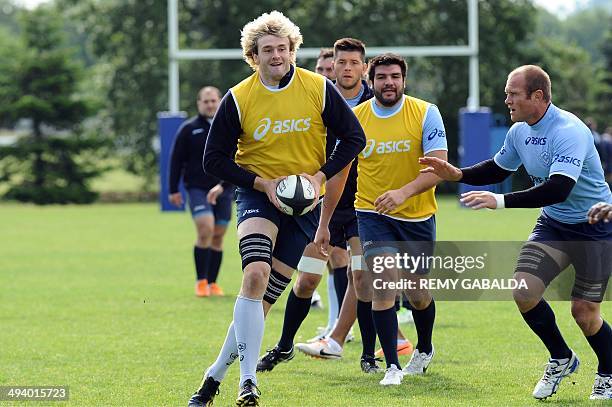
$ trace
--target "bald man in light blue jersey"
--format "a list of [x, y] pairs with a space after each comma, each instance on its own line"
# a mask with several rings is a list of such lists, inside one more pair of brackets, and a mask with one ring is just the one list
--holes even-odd
[[612, 195], [605, 181], [603, 171], [591, 132], [576, 116], [551, 104], [551, 81], [544, 70], [533, 65], [524, 65], [509, 73], [505, 90], [506, 100], [514, 124], [508, 132], [503, 147], [493, 158], [467, 168], [457, 168], [445, 162], [429, 157], [422, 158], [420, 162], [428, 166], [423, 172], [434, 173], [444, 179], [474, 185], [486, 185], [500, 182], [523, 165], [535, 185], [527, 190], [505, 194], [496, 194], [484, 191], [474, 191], [463, 194], [461, 201], [467, 206], [476, 209], [530, 208], [541, 207], [542, 211], [532, 233], [520, 252], [514, 278], [527, 283], [529, 290], [517, 289], [513, 294], [518, 307], [526, 323], [542, 341], [551, 354], [543, 376], [534, 389], [533, 396], [538, 399], [545, 399], [555, 394], [562, 379], [575, 372], [580, 363], [576, 354], [569, 348], [558, 329], [553, 311], [543, 298], [543, 294], [549, 283], [571, 263], [575, 268], [576, 276], [571, 296], [572, 315], [598, 358], [598, 367], [590, 399], [612, 399], [612, 330], [600, 315], [600, 304], [603, 299], [612, 268], [612, 222], [594, 222], [594, 211], [588, 211], [600, 201], [603, 208], [612, 202]]

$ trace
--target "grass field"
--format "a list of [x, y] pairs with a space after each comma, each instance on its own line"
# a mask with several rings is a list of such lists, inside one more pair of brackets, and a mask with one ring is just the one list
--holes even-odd
[[[188, 214], [161, 214], [154, 204], [35, 207], [9, 204], [0, 206], [0, 385], [70, 385], [70, 402], [45, 405], [114, 406], [182, 406], [197, 386], [204, 368], [214, 360], [228, 325], [241, 276], [233, 225], [228, 233], [220, 283], [230, 295], [223, 298], [197, 299], [193, 294], [192, 245], [195, 234]], [[541, 375], [548, 355], [510, 302], [439, 302], [434, 338], [437, 354], [426, 377], [406, 378], [401, 386], [389, 389], [378, 385], [379, 376], [364, 376], [359, 369], [360, 340], [345, 347], [345, 357], [340, 361], [319, 361], [298, 354], [293, 361], [259, 377], [263, 406], [463, 406], [538, 405], [531, 397], [533, 386]], [[455, 200], [442, 199], [438, 219], [438, 240], [521, 240], [526, 238], [539, 212], [532, 210], [514, 210], [478, 213], [457, 208]], [[582, 361], [581, 371], [565, 382], [549, 405], [586, 405], [597, 361], [569, 313], [569, 302], [552, 303], [560, 328]], [[263, 347], [271, 347], [279, 337], [285, 300], [283, 296], [268, 317]], [[238, 366], [233, 366], [214, 405], [232, 406], [237, 392]], [[298, 334], [298, 341], [311, 337], [317, 326], [326, 324], [326, 310], [310, 314]], [[415, 339], [414, 326], [403, 327], [410, 338]], [[604, 314], [612, 314], [612, 306], [608, 302], [603, 305]]]

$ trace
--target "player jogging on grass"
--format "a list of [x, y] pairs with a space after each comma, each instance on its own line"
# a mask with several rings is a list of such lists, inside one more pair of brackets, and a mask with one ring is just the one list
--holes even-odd
[[[294, 337], [309, 311], [308, 302], [321, 280], [324, 268], [299, 274], [287, 301], [283, 326], [281, 336], [276, 346], [259, 359], [257, 371], [271, 371], [277, 364], [291, 360], [294, 356]], [[334, 45], [333, 64], [336, 81], [335, 85], [351, 107], [372, 97], [372, 91], [361, 78], [367, 67], [365, 60], [365, 45], [359, 40], [350, 37], [337, 40]], [[354, 204], [354, 197], [357, 179], [357, 163], [353, 162], [342, 196], [330, 222], [331, 244], [335, 250], [345, 251], [348, 242], [351, 248], [353, 272], [360, 282], [360, 292], [366, 295], [369, 287], [371, 297], [371, 288], [361, 277], [363, 272], [361, 264], [361, 246], [359, 242]], [[375, 334], [371, 313], [371, 302], [362, 307], [363, 322], [360, 318], [364, 350], [362, 357], [362, 369], [367, 372], [373, 372], [379, 370], [374, 358]], [[345, 298], [346, 288], [342, 289], [340, 282], [346, 287], [347, 264], [335, 264], [334, 277], [336, 283], [336, 290], [343, 293], [338, 302], [344, 307], [341, 298]], [[343, 310], [353, 314], [348, 323], [347, 334], [355, 320], [356, 307], [354, 293], [352, 302]], [[328, 134], [328, 152], [333, 150], [337, 137], [331, 130]], [[337, 355], [341, 350], [331, 350], [329, 356]], [[342, 280], [340, 273], [345, 273]]]
[[[320, 75], [295, 67], [296, 52], [303, 41], [299, 28], [279, 11], [263, 14], [243, 27], [241, 40], [244, 58], [255, 72], [230, 90], [224, 97], [211, 128], [203, 159], [205, 170], [237, 186], [238, 235], [243, 274], [241, 290], [235, 303], [233, 319], [218, 358], [206, 371], [200, 387], [188, 402], [191, 407], [210, 405], [229, 366], [237, 357], [240, 364], [239, 392], [236, 406], [257, 406], [260, 397], [255, 370], [264, 330], [264, 308], [262, 304], [269, 277], [291, 274], [295, 268], [308, 269], [326, 263], [325, 250], [329, 241], [328, 223], [342, 191], [346, 177], [332, 177], [339, 172], [347, 173], [349, 164], [364, 146], [364, 134], [354, 115], [330, 82]], [[280, 211], [276, 199], [276, 186], [284, 176], [304, 173], [315, 189], [315, 196], [328, 189], [320, 211], [318, 206], [303, 216], [288, 216]], [[334, 130], [340, 141], [329, 159], [325, 158], [326, 134], [327, 126]], [[304, 253], [310, 256], [300, 268], [298, 262]]]
[[[503, 147], [493, 158], [467, 168], [457, 168], [446, 162], [426, 157], [420, 161], [429, 166], [423, 173], [433, 173], [446, 180], [461, 182], [472, 185], [486, 185], [500, 182], [523, 165], [535, 185], [531, 189], [505, 194], [477, 191], [465, 193], [461, 200], [465, 205], [474, 209], [534, 208], [541, 207], [541, 213], [531, 234], [520, 252], [514, 278], [525, 281], [529, 288], [514, 290], [514, 299], [526, 323], [545, 345], [550, 355], [544, 374], [533, 390], [533, 398], [544, 399], [555, 394], [562, 380], [577, 370], [580, 362], [577, 356], [567, 345], [556, 323], [553, 311], [543, 297], [546, 288], [571, 262], [577, 272], [571, 296], [571, 313], [597, 357], [599, 363], [590, 399], [612, 399], [612, 331], [600, 313], [600, 304], [605, 293], [612, 266], [612, 224], [604, 222], [594, 223], [599, 212], [612, 202], [611, 190], [604, 180], [603, 171], [591, 132], [576, 116], [552, 104], [550, 77], [544, 70], [535, 65], [525, 65], [517, 68], [509, 74], [505, 89], [507, 106], [514, 124], [507, 133]], [[590, 220], [593, 224], [588, 223], [589, 210], [594, 206]]]
[[[437, 209], [434, 191], [441, 178], [431, 174], [420, 174], [418, 158], [425, 155], [445, 161], [447, 157], [446, 134], [440, 113], [435, 105], [416, 98], [404, 95], [407, 67], [403, 57], [388, 53], [373, 58], [370, 62], [369, 78], [373, 85], [375, 98], [356, 107], [354, 111], [364, 129], [367, 140], [366, 147], [359, 156], [357, 193], [355, 205], [359, 224], [359, 234], [371, 279], [373, 270], [372, 264], [376, 257], [393, 256], [397, 251], [397, 247], [387, 244], [398, 242], [409, 247], [410, 254], [431, 253], [436, 234], [435, 214]], [[374, 290], [372, 307], [375, 326], [385, 357], [387, 369], [381, 385], [399, 385], [405, 375], [420, 375], [425, 373], [434, 355], [432, 338], [435, 316], [435, 302], [428, 290], [419, 288], [418, 281], [430, 271], [422, 266], [407, 277], [417, 283], [415, 289], [404, 291], [413, 308], [412, 312], [417, 333], [417, 344], [408, 365], [402, 370], [398, 359], [397, 344], [398, 323], [395, 309], [396, 289]], [[390, 267], [379, 276], [385, 279], [393, 279], [397, 274], [397, 268]]]
[[[357, 159], [352, 165], [342, 197], [330, 222], [331, 244], [334, 249], [349, 246], [351, 250], [351, 259], [346, 293], [340, 301], [341, 307], [336, 325], [324, 337], [304, 343], [296, 343], [296, 348], [305, 354], [324, 359], [338, 359], [342, 357], [343, 347], [350, 333], [350, 329], [357, 318], [362, 340], [361, 368], [364, 373], [376, 373], [380, 371], [375, 354], [376, 334], [372, 313], [372, 282], [365, 273], [354, 203], [357, 189]], [[336, 86], [352, 108], [374, 97], [374, 93], [362, 77], [367, 72], [366, 53], [365, 46], [361, 41], [351, 38], [343, 38], [335, 42], [333, 65], [336, 78]], [[412, 350], [412, 344], [404, 338], [398, 346], [398, 351], [403, 352], [408, 349]], [[340, 269], [334, 272], [334, 278], [339, 276], [335, 273], [347, 272]]]
[[217, 281], [223, 253], [222, 247], [224, 235], [231, 217], [234, 188], [231, 184], [219, 182], [218, 178], [205, 173], [202, 166], [202, 157], [211, 122], [217, 110], [221, 97], [220, 91], [216, 87], [206, 86], [198, 91], [197, 102], [198, 115], [184, 123], [178, 131], [172, 149], [169, 174], [169, 201], [176, 206], [182, 206], [183, 200], [179, 188], [179, 180], [183, 179], [193, 220], [197, 233], [197, 239], [193, 249], [196, 277], [195, 294], [200, 297], [222, 296], [223, 292]]

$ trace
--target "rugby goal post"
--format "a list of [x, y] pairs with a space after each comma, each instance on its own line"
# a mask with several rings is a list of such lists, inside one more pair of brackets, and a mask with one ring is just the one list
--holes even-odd
[[[160, 155], [160, 177], [161, 185], [160, 203], [163, 210], [174, 210], [167, 200], [167, 165], [174, 135], [186, 115], [180, 111], [179, 100], [179, 62], [183, 60], [198, 60], [243, 59], [241, 48], [225, 49], [180, 49], [179, 42], [178, 0], [168, 0], [168, 8], [167, 12], [168, 24], [168, 111], [158, 113], [158, 121], [161, 150]], [[367, 47], [367, 56], [378, 55], [387, 52], [393, 52], [400, 55], [410, 57], [459, 56], [469, 57], [468, 94], [466, 109], [462, 111], [461, 115], [479, 114], [477, 119], [483, 119], [479, 96], [479, 75], [478, 16], [478, 0], [467, 0], [468, 45], [458, 46], [408, 46], [386, 47]], [[316, 58], [319, 54], [321, 48], [300, 48], [299, 56], [305, 58]], [[466, 120], [469, 125], [475, 120]], [[483, 127], [478, 124], [477, 128]]]

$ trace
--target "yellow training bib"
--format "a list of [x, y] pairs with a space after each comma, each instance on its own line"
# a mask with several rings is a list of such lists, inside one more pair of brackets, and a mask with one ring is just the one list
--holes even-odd
[[324, 109], [326, 81], [324, 77], [300, 68], [296, 68], [288, 85], [281, 89], [269, 89], [262, 84], [257, 71], [230, 90], [238, 109], [242, 131], [238, 141], [238, 148], [235, 160], [238, 165], [265, 179], [270, 179], [304, 172], [313, 175], [325, 163], [326, 129], [321, 115]]
[[[358, 155], [358, 178], [355, 209], [375, 211], [374, 201], [386, 191], [398, 189], [415, 179], [422, 167], [418, 162], [418, 158], [423, 156], [423, 123], [430, 103], [404, 95], [401, 108], [391, 116], [385, 117], [378, 116], [373, 109], [374, 99], [364, 102], [353, 109], [365, 133], [367, 141], [364, 150]], [[406, 220], [425, 218], [436, 213], [435, 187], [409, 199], [387, 215]]]

